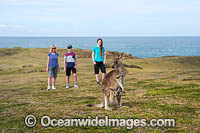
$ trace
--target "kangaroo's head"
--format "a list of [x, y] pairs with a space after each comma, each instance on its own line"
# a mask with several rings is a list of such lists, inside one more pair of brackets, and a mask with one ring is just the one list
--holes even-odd
[[118, 69], [123, 67], [123, 63], [119, 60], [122, 58], [123, 54], [123, 53], [119, 55], [114, 55], [114, 58], [112, 66], [113, 69]]

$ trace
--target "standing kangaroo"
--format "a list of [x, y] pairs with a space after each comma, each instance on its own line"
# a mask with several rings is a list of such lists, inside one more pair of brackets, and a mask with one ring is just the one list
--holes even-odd
[[125, 76], [126, 76], [128, 72], [126, 68], [125, 70], [124, 64], [119, 60], [122, 58], [123, 54], [123, 52], [120, 56], [116, 55], [114, 56], [114, 60], [112, 66], [112, 68], [118, 70], [120, 73], [121, 83], [123, 87], [122, 92], [125, 92], [124, 88], [125, 82]]
[[109, 108], [109, 103], [117, 102], [118, 106], [121, 106], [121, 96], [123, 91], [124, 93], [124, 86], [125, 76], [128, 72], [124, 67], [123, 63], [120, 61], [118, 61], [122, 58], [122, 54], [119, 56], [115, 56], [113, 63], [112, 68], [114, 68], [114, 70], [110, 71], [105, 77], [102, 82], [101, 89], [102, 87], [103, 95], [103, 99], [101, 104], [96, 105], [96, 107], [105, 107], [106, 110], [110, 110], [112, 108]]

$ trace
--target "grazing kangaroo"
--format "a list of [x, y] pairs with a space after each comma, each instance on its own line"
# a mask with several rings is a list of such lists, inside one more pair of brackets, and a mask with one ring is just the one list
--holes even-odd
[[103, 99], [101, 104], [95, 105], [97, 107], [105, 107], [106, 110], [110, 110], [112, 108], [109, 108], [109, 103], [117, 103], [118, 106], [121, 106], [121, 101], [122, 91], [124, 91], [124, 87], [123, 85], [125, 76], [127, 73], [128, 72], [124, 67], [121, 61], [118, 61], [122, 58], [122, 54], [119, 56], [115, 56], [112, 67], [115, 69], [111, 71], [105, 76], [105, 77], [102, 82], [101, 89], [102, 87], [103, 95]]

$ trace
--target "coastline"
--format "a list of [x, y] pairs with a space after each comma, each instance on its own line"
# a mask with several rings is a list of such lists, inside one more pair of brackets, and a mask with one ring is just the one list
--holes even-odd
[[[135, 56], [129, 53], [124, 52], [114, 51], [105, 51], [107, 52], [107, 56], [109, 59], [113, 58], [113, 54], [121, 54], [123, 53], [124, 57], [130, 59], [143, 59], [154, 58], [158, 58], [175, 57], [200, 57], [198, 56], [183, 56], [171, 55], [156, 57], [145, 57], [143, 58]], [[36, 49], [44, 51], [46, 49], [47, 53], [49, 48], [27, 48], [17, 47], [14, 47], [10, 48], [0, 48], [0, 55], [2, 56], [7, 55], [11, 55], [13, 51], [15, 53], [18, 49], [19, 51], [21, 50], [34, 49], [32, 50]], [[89, 49], [73, 48], [73, 50], [76, 54], [77, 52], [78, 57], [83, 58], [91, 58], [91, 55], [92, 51], [93, 50]], [[68, 50], [65, 48], [59, 48], [58, 46], [58, 52], [62, 54]]]
[[[196, 36], [189, 36], [187, 37], [183, 36], [179, 37], [173, 36], [175, 37], [168, 36], [170, 37], [103, 37], [104, 39], [104, 43], [106, 50], [111, 51], [118, 51], [128, 53], [139, 58], [164, 57], [162, 56], [200, 56], [198, 49], [200, 49], [199, 42], [200, 44], [200, 37]], [[75, 48], [88, 49], [92, 49], [92, 48], [96, 43], [96, 41], [97, 37], [27, 37], [3, 38], [4, 37], [0, 38], [0, 47], [3, 48], [9, 47], [10, 48], [14, 47], [19, 46], [23, 48], [47, 48], [52, 44], [56, 45], [59, 48], [66, 48], [67, 45], [71, 44]]]

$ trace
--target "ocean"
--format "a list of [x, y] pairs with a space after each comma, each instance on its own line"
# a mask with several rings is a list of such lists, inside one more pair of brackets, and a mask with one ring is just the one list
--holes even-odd
[[[104, 42], [104, 46], [106, 50], [112, 51], [116, 51], [129, 53], [139, 58], [155, 57], [170, 56], [200, 56], [200, 37], [198, 36], [194, 37], [190, 36], [185, 36], [187, 37], [102, 37]], [[0, 37], [0, 48], [10, 48], [14, 47], [31, 48], [47, 48], [51, 45], [53, 44], [60, 48], [66, 48], [69, 44], [73, 45], [73, 48], [90, 49], [91, 49], [96, 45], [96, 41], [98, 37]]]

